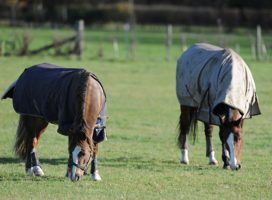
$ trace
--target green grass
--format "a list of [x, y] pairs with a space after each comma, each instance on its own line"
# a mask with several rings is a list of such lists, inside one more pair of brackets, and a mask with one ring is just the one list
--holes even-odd
[[[68, 155], [67, 150], [67, 138], [57, 133], [55, 125], [51, 125], [42, 137], [38, 150], [43, 169], [46, 177], [27, 177], [24, 172], [24, 166], [14, 155], [12, 149], [15, 135], [18, 116], [13, 110], [11, 100], [0, 101], [0, 199], [244, 199], [272, 199], [271, 141], [272, 101], [271, 102], [272, 68], [270, 62], [255, 62], [250, 59], [249, 49], [244, 45], [242, 55], [246, 58], [255, 79], [261, 107], [262, 115], [247, 121], [245, 125], [245, 143], [242, 158], [242, 169], [238, 171], [231, 171], [223, 170], [220, 158], [221, 147], [216, 128], [213, 140], [217, 157], [220, 162], [218, 167], [209, 166], [205, 157], [205, 144], [203, 126], [199, 123], [199, 135], [197, 145], [190, 145], [190, 166], [179, 165], [179, 152], [176, 143], [179, 108], [175, 93], [175, 59], [181, 54], [178, 43], [172, 48], [172, 60], [168, 62], [164, 61], [164, 33], [140, 32], [138, 47], [139, 51], [135, 60], [129, 60], [125, 58], [125, 44], [122, 44], [121, 58], [116, 60], [112, 59], [110, 42], [104, 44], [105, 58], [101, 60], [95, 58], [96, 52], [100, 37], [110, 38], [112, 34], [122, 37], [123, 32], [98, 31], [88, 30], [86, 50], [81, 61], [72, 56], [63, 58], [51, 56], [47, 53], [32, 57], [0, 57], [0, 93], [4, 92], [8, 85], [20, 75], [24, 68], [37, 63], [48, 62], [69, 67], [84, 67], [97, 74], [104, 85], [108, 98], [108, 118], [107, 122], [108, 140], [100, 144], [99, 167], [103, 182], [92, 182], [89, 177], [85, 177], [81, 182], [72, 183], [64, 177]], [[53, 31], [46, 29], [41, 31], [34, 29], [31, 34], [35, 35], [32, 48], [36, 47], [40, 44], [46, 44]], [[3, 38], [13, 31], [8, 28], [3, 28]], [[233, 35], [234, 40], [242, 39], [246, 45], [244, 37]], [[71, 34], [70, 30], [58, 30], [65, 35]]]

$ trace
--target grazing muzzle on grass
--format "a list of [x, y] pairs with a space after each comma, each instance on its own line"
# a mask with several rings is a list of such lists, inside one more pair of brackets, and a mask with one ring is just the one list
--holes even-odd
[[225, 107], [226, 111], [222, 114], [219, 115], [220, 120], [223, 128], [223, 139], [228, 148], [227, 148], [229, 156], [229, 164], [231, 169], [233, 170], [237, 170], [241, 168], [240, 161], [240, 156], [243, 144], [242, 131], [243, 133], [243, 123], [242, 114], [236, 109], [231, 108], [229, 107]]
[[90, 162], [91, 158], [91, 154], [88, 152], [84, 152], [78, 144], [74, 149], [72, 153], [72, 159], [69, 164], [69, 168], [67, 174], [68, 177], [73, 181], [77, 181], [81, 179], [81, 177], [87, 173], [88, 166]]

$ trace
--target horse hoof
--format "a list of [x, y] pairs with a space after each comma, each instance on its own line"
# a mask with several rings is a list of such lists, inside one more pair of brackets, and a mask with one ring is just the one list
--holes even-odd
[[34, 169], [30, 168], [26, 170], [26, 174], [30, 176], [34, 176], [33, 170]]
[[224, 164], [223, 167], [223, 169], [229, 170], [230, 169], [230, 165], [228, 165]]
[[40, 166], [35, 166], [33, 167], [32, 167], [28, 169], [27, 169], [26, 173], [30, 176], [44, 176], [44, 173]]
[[209, 165], [214, 165], [214, 166], [218, 165], [218, 161], [216, 160], [212, 160], [214, 161], [209, 161]]
[[94, 181], [101, 181], [102, 179], [97, 170], [96, 173], [95, 171], [92, 175], [91, 173], [91, 179]]
[[182, 164], [189, 165], [189, 161], [181, 160], [180, 163]]
[[189, 163], [188, 149], [181, 149], [181, 155], [180, 162], [181, 164], [185, 164], [188, 165]]
[[44, 176], [44, 173], [40, 166], [35, 166], [33, 167], [33, 171], [35, 175], [36, 176]]
[[215, 157], [215, 152], [213, 151], [211, 151], [208, 158], [209, 158], [209, 165], [217, 165], [218, 163], [217, 159]]

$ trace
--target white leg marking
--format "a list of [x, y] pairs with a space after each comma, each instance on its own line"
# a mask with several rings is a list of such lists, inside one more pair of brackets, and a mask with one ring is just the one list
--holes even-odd
[[[29, 168], [26, 173], [31, 176], [44, 176], [44, 173], [40, 166], [34, 166], [30, 168]], [[34, 148], [33, 148], [30, 153], [30, 154], [35, 153], [36, 153], [36, 149]]]
[[218, 163], [217, 159], [215, 157], [215, 153], [216, 152], [212, 151], [209, 156], [209, 164], [212, 165], [217, 165]]
[[[72, 153], [72, 158], [74, 163], [77, 164], [78, 164], [78, 154], [80, 153], [81, 149], [81, 147], [77, 145]], [[75, 176], [76, 172], [76, 165], [75, 167], [73, 164], [72, 169], [71, 179], [74, 180], [77, 178]]]
[[232, 133], [231, 132], [227, 140], [227, 143], [229, 147], [230, 155], [230, 165], [231, 169], [237, 169], [237, 161], [235, 156], [234, 141], [234, 134]]
[[40, 166], [35, 166], [30, 168], [29, 168], [26, 173], [28, 174], [26, 175], [33, 176], [44, 176], [44, 173]]
[[36, 176], [44, 176], [44, 173], [40, 166], [35, 166], [33, 167], [33, 171], [35, 175]]
[[91, 177], [93, 181], [101, 181], [102, 179], [100, 175], [99, 174], [98, 170], [96, 170], [92, 175], [91, 173]]
[[180, 162], [183, 164], [189, 164], [188, 151], [188, 149], [181, 149], [181, 158]]

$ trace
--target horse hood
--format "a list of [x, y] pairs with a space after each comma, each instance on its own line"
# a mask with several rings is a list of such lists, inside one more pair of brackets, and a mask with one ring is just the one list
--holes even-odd
[[198, 119], [204, 122], [213, 124], [220, 125], [220, 121], [214, 110], [216, 106], [222, 103], [232, 107], [238, 109], [244, 118], [251, 118], [252, 116], [260, 114], [255, 84], [251, 73], [247, 65], [241, 57], [231, 49], [225, 49], [204, 43], [194, 45], [184, 52], [182, 56], [178, 59], [176, 71], [176, 92], [178, 100], [181, 105], [189, 106], [198, 108]]

